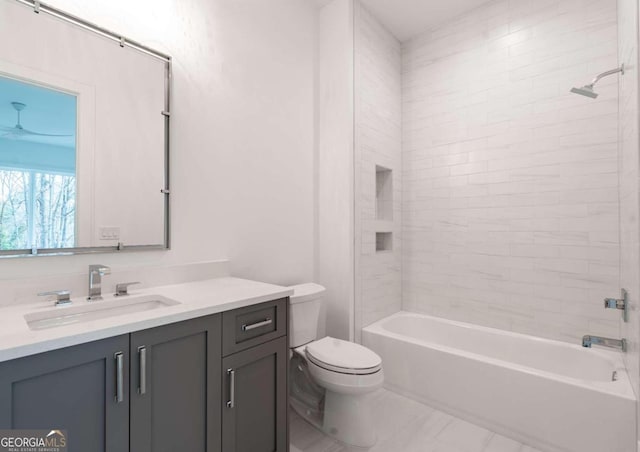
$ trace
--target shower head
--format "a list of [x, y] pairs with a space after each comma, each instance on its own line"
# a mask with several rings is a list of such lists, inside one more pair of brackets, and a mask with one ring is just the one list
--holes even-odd
[[624, 64], [617, 68], [601, 73], [594, 78], [590, 84], [584, 86], [579, 88], [573, 87], [570, 92], [588, 97], [594, 99], [598, 97], [598, 93], [595, 92], [594, 89], [595, 84], [601, 79], [605, 77], [619, 72], [624, 76]]
[[594, 92], [593, 89], [593, 85], [586, 85], [580, 88], [573, 87], [570, 91], [573, 93], [578, 94], [589, 97], [594, 99], [598, 97], [598, 93]]

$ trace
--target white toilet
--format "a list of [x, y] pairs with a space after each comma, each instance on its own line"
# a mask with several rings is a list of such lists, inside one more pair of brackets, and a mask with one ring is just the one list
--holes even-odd
[[383, 384], [384, 378], [381, 359], [377, 354], [365, 347], [348, 341], [327, 337], [317, 340], [318, 322], [321, 309], [322, 295], [326, 290], [318, 284], [308, 283], [290, 287], [295, 291], [290, 298], [290, 398], [292, 407], [305, 419], [331, 436], [349, 445], [361, 447], [372, 447], [377, 439], [371, 416], [369, 395]]

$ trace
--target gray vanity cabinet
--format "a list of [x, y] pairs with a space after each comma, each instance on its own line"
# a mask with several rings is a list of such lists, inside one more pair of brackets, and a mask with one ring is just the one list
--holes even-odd
[[131, 452], [220, 452], [221, 400], [221, 315], [213, 315], [137, 332], [131, 334], [131, 377], [130, 382], [131, 404]]
[[288, 448], [287, 415], [288, 403], [287, 372], [288, 342], [286, 334], [287, 328], [287, 300], [284, 299], [223, 313], [223, 350], [224, 356], [222, 364], [223, 395], [222, 414], [222, 443], [224, 452], [286, 452]]
[[129, 450], [129, 396], [128, 392], [129, 334], [30, 356], [0, 363], [0, 429], [21, 429], [66, 430], [69, 452], [124, 452]]
[[288, 452], [287, 415], [287, 298], [212, 315], [183, 321], [111, 338], [52, 351], [0, 363], [0, 429], [32, 429], [67, 430], [69, 452]]

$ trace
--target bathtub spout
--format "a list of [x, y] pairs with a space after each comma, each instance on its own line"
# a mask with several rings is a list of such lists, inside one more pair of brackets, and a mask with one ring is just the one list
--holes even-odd
[[623, 352], [627, 350], [627, 344], [626, 339], [614, 339], [588, 335], [584, 335], [582, 341], [582, 346], [584, 347], [591, 348], [592, 345], [598, 345], [611, 348], [616, 348], [622, 350]]

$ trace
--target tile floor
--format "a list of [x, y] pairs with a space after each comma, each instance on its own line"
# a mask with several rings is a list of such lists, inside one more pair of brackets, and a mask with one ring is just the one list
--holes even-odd
[[[535, 449], [422, 404], [381, 388], [374, 395], [374, 411], [377, 415], [375, 420], [378, 434], [378, 443], [368, 452], [542, 452]], [[291, 452], [360, 452], [362, 449], [348, 447], [323, 434], [308, 424], [291, 409]]]

